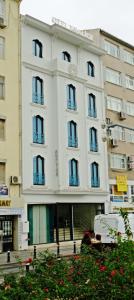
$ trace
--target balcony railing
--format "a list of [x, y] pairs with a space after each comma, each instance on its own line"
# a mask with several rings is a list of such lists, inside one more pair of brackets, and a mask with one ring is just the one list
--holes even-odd
[[98, 144], [90, 144], [90, 151], [97, 152], [98, 152]]
[[45, 140], [44, 142], [44, 134], [39, 133], [37, 132], [33, 132], [33, 143], [44, 144]]
[[33, 184], [36, 185], [45, 185], [45, 174], [41, 174], [35, 173], [33, 175]]
[[44, 96], [38, 93], [33, 93], [32, 96], [32, 102], [35, 103], [43, 105], [44, 103]]
[[73, 147], [77, 148], [78, 146], [78, 138], [76, 137], [70, 137], [72, 136], [68, 137], [68, 147]]
[[98, 178], [91, 178], [91, 187], [95, 187], [96, 188], [100, 187], [100, 179]]
[[73, 110], [77, 110], [77, 104], [75, 102], [68, 100], [67, 103], [67, 108]]
[[69, 186], [79, 186], [79, 179], [77, 175], [77, 177], [73, 176], [70, 176], [69, 179]]
[[88, 116], [95, 118], [97, 117], [97, 114], [95, 110], [88, 109]]

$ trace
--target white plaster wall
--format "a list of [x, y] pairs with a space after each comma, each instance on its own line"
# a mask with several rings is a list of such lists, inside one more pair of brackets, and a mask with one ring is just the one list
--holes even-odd
[[[107, 157], [107, 152], [106, 143], [102, 142], [103, 129], [100, 127], [105, 118], [104, 111], [104, 99], [103, 90], [101, 90], [103, 78], [102, 79], [101, 61], [99, 56], [83, 49], [72, 45], [31, 27], [24, 25], [22, 29], [22, 119], [22, 154], [23, 176], [23, 191], [31, 190], [33, 194], [33, 201], [42, 201], [41, 195], [34, 197], [34, 191], [39, 194], [48, 192], [52, 193], [57, 190], [61, 191], [89, 192], [88, 196], [85, 197], [86, 201], [95, 201], [104, 202], [106, 198], [104, 196], [108, 190]], [[53, 74], [51, 67], [51, 59], [62, 60], [61, 53], [66, 49], [71, 55], [73, 63], [77, 65], [79, 71], [78, 76], [71, 74], [64, 67], [64, 75], [56, 69]], [[45, 168], [46, 186], [42, 187], [37, 187], [32, 185], [33, 177], [33, 167], [32, 163], [34, 155], [42, 155], [45, 159]], [[45, 145], [36, 145], [32, 143], [32, 116], [39, 114], [45, 118]], [[40, 76], [44, 81], [44, 85], [45, 105], [43, 106], [32, 104], [32, 76]], [[68, 187], [68, 160], [75, 157], [79, 162], [79, 167], [80, 187]], [[95, 196], [90, 194], [90, 181], [89, 164], [94, 160], [100, 164], [100, 169], [101, 185], [100, 189], [92, 189]], [[68, 140], [67, 135], [67, 121], [74, 120], [78, 125], [78, 149], [68, 149], [67, 144]], [[66, 85], [72, 83], [76, 88], [77, 113], [67, 110]], [[89, 142], [88, 131], [90, 126], [94, 126], [98, 129], [99, 145], [99, 153], [89, 153]], [[98, 115], [96, 120], [87, 117], [87, 101], [89, 92], [93, 92], [96, 96], [97, 106], [97, 111]], [[43, 43], [45, 54], [42, 59], [32, 57], [32, 40], [37, 38]], [[92, 61], [95, 66], [95, 78], [87, 77], [87, 61]], [[56, 169], [55, 150], [58, 154], [58, 177], [56, 174]], [[83, 201], [82, 195], [78, 195], [78, 201]], [[55, 201], [54, 197], [47, 198], [50, 202]], [[74, 196], [70, 194], [69, 201], [73, 201]], [[45, 60], [50, 61], [50, 65], [45, 63]], [[68, 64], [62, 61], [66, 66]], [[64, 196], [62, 198], [64, 202]]]

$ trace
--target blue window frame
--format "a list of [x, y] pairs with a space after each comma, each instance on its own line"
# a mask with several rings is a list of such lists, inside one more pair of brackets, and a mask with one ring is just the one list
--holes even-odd
[[39, 155], [34, 157], [33, 158], [33, 184], [36, 185], [44, 185], [45, 183], [44, 165], [44, 158]]
[[33, 143], [44, 144], [44, 120], [41, 116], [37, 115], [38, 116], [34, 116], [33, 119]]
[[69, 123], [68, 121], [68, 145], [69, 147], [73, 147], [77, 148], [78, 146], [77, 130], [77, 125], [74, 121], [70, 121]]
[[62, 54], [63, 61], [64, 60], [68, 62], [71, 62], [71, 56], [67, 51], [63, 51]]
[[97, 187], [95, 188], [100, 187], [100, 182], [99, 171], [99, 167], [98, 163], [94, 162], [91, 164], [91, 187]]
[[38, 57], [41, 58], [43, 57], [43, 47], [41, 42], [37, 39], [36, 39], [32, 41], [33, 55]]
[[76, 91], [75, 87], [71, 84], [67, 86], [67, 108], [72, 110], [76, 110], [77, 109], [76, 100]]
[[95, 118], [97, 117], [96, 106], [96, 99], [95, 95], [91, 93], [91, 94], [88, 95], [88, 116]]
[[44, 100], [43, 85], [43, 81], [40, 77], [36, 76], [37, 77], [33, 77], [32, 80], [32, 102], [35, 103], [43, 105], [44, 104]]
[[95, 77], [95, 69], [94, 64], [90, 61], [88, 62], [87, 63], [87, 67], [88, 75], [92, 77]]
[[89, 129], [89, 133], [90, 145], [90, 151], [97, 152], [98, 152], [98, 145], [97, 134], [97, 130], [93, 127]]
[[78, 169], [78, 161], [74, 159], [71, 159], [69, 162], [69, 186], [79, 186], [79, 182]]

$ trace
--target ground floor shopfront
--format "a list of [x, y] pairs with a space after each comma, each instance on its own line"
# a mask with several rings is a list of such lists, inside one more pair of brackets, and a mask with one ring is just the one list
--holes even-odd
[[23, 249], [23, 225], [22, 227], [23, 221], [23, 217], [24, 209], [18, 208], [0, 208], [0, 252], [5, 252], [9, 250], [11, 251], [14, 250], [19, 250]]
[[[61, 241], [67, 241], [81, 239], [84, 231], [89, 230], [94, 230], [94, 215], [106, 212], [105, 211], [105, 202], [101, 201], [101, 197], [99, 197], [99, 203], [88, 203], [83, 201], [83, 203], [79, 201], [80, 196], [71, 197], [76, 201], [65, 201], [61, 202], [61, 201], [54, 203], [51, 201], [51, 204], [47, 203], [45, 204], [41, 200], [39, 204], [39, 196], [35, 195], [33, 198], [33, 203], [31, 203], [32, 197], [33, 196], [27, 197], [27, 219], [29, 223], [28, 245], [35, 245], [47, 243], [51, 243]], [[42, 195], [42, 199], [48, 198]], [[67, 200], [67, 197], [63, 197], [63, 200]], [[50, 199], [53, 200], [53, 199], [49, 196]], [[59, 197], [62, 199], [62, 196]]]

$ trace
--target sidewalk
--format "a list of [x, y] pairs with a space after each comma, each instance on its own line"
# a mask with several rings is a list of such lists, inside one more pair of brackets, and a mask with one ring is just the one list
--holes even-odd
[[[27, 250], [13, 251], [10, 252], [10, 263], [15, 263], [20, 259], [23, 261], [27, 259], [28, 258], [33, 258], [34, 256], [34, 246], [29, 246]], [[60, 242], [59, 245], [59, 252], [61, 256], [68, 255], [70, 255], [74, 253], [74, 243], [73, 241], [70, 241], [66, 242]], [[46, 250], [48, 250], [53, 253], [57, 254], [57, 244], [55, 243], [51, 243], [49, 244], [37, 245], [36, 248], [36, 256], [38, 257], [40, 253]], [[0, 254], [0, 265], [6, 264], [10, 264], [8, 263], [7, 262], [7, 252]], [[80, 249], [81, 240], [77, 240], [79, 241], [76, 241], [76, 253], [79, 253]]]

